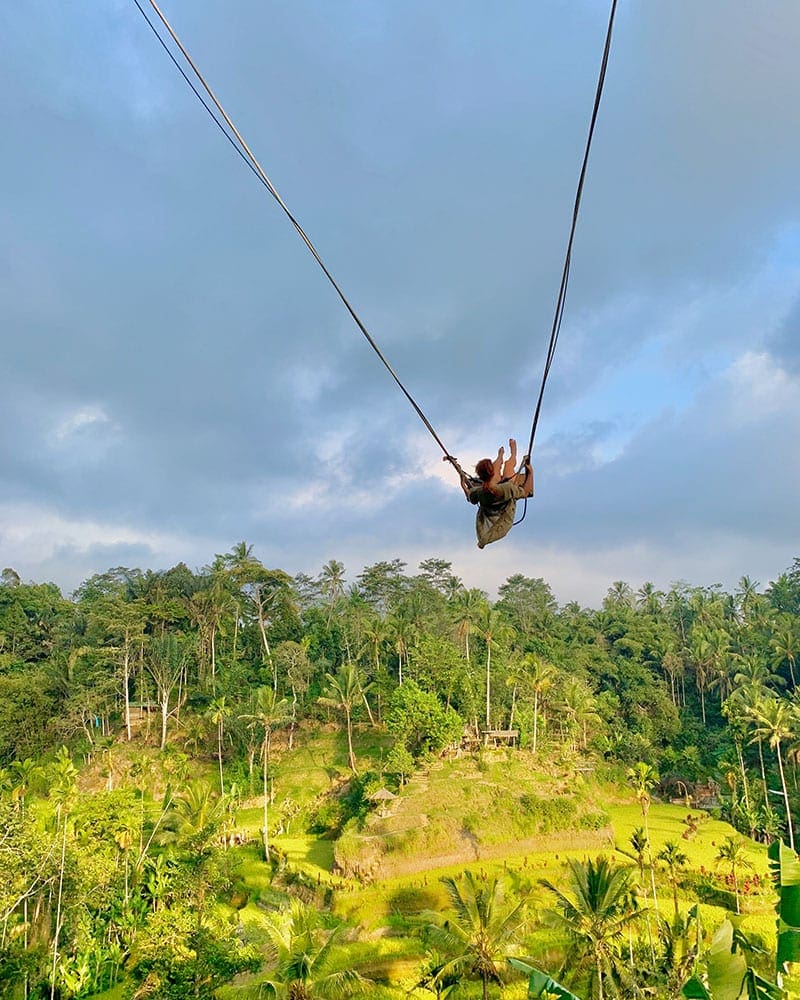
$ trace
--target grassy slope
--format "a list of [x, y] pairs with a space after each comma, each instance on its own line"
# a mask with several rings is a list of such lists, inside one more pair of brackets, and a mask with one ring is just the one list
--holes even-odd
[[[363, 943], [343, 953], [342, 959], [409, 989], [417, 975], [420, 961], [420, 940], [408, 935], [408, 925], [422, 909], [444, 909], [448, 900], [439, 878], [471, 869], [504, 875], [515, 890], [529, 892], [533, 910], [541, 914], [549, 904], [548, 893], [537, 884], [542, 877], [564, 885], [568, 859], [614, 853], [615, 845], [626, 847], [634, 828], [644, 825], [640, 809], [626, 785], [602, 780], [567, 756], [539, 763], [525, 753], [498, 751], [481, 756], [437, 763], [411, 780], [382, 816], [372, 813], [354, 842], [368, 860], [375, 857], [369, 846], [378, 842], [384, 850], [369, 878], [348, 880], [333, 872], [335, 844], [297, 830], [274, 839], [292, 863], [321, 883], [334, 886], [334, 912], [359, 928]], [[343, 736], [333, 730], [312, 735], [300, 746], [276, 759], [276, 803], [286, 794], [301, 795], [306, 802], [327, 789], [346, 772], [346, 751]], [[676, 840], [689, 859], [688, 871], [715, 871], [717, 848], [733, 831], [729, 824], [703, 817], [693, 838], [684, 840], [686, 807], [656, 804], [650, 808], [648, 822], [654, 856], [668, 840]], [[570, 820], [568, 829], [536, 833], [536, 815], [521, 822], [514, 816], [523, 793], [539, 799], [573, 798], [577, 815], [605, 810], [608, 822], [596, 829], [580, 829], [577, 820]], [[760, 936], [768, 946], [774, 945], [774, 918], [769, 897], [765, 896], [746, 900], [744, 930]], [[558, 943], [552, 931], [541, 924], [526, 944], [529, 953], [551, 967], [557, 962]], [[356, 752], [361, 768], [378, 770], [385, 744], [373, 734], [359, 733]], [[243, 869], [244, 880], [255, 887], [264, 887], [262, 862], [251, 851]], [[766, 875], [765, 850], [748, 842], [747, 857], [762, 877]], [[668, 918], [672, 912], [672, 893], [665, 881], [659, 885], [659, 909]], [[251, 934], [257, 934], [260, 910], [251, 903], [241, 914]], [[703, 904], [700, 911], [709, 928], [722, 921], [723, 909]], [[256, 834], [261, 814], [256, 806], [242, 817]], [[696, 899], [680, 893], [680, 908], [685, 911]]]
[[[421, 941], [409, 933], [409, 923], [420, 910], [445, 908], [447, 899], [439, 878], [470, 869], [505, 875], [513, 890], [529, 892], [533, 910], [540, 914], [549, 904], [546, 891], [537, 884], [542, 877], [564, 885], [568, 859], [613, 853], [615, 844], [626, 847], [632, 831], [643, 824], [641, 812], [626, 785], [578, 767], [582, 763], [568, 756], [535, 758], [520, 751], [495, 751], [475, 758], [438, 762], [413, 778], [381, 817], [375, 811], [348, 846], [359, 857], [378, 860], [368, 879], [344, 878], [335, 872], [335, 843], [303, 832], [303, 816], [295, 820], [290, 833], [271, 838], [285, 853], [291, 866], [301, 870], [315, 883], [332, 888], [334, 912], [359, 928], [360, 941], [342, 948], [339, 961], [409, 989], [417, 977], [421, 959]], [[273, 817], [285, 797], [300, 802], [305, 809], [348, 776], [345, 734], [332, 727], [298, 732], [293, 749], [276, 747]], [[727, 824], [707, 818], [692, 839], [684, 840], [686, 807], [654, 804], [648, 818], [654, 856], [668, 840], [676, 840], [689, 859], [689, 870], [714, 870], [718, 845], [734, 831]], [[257, 844], [232, 849], [240, 856], [239, 879], [251, 899], [238, 915], [249, 940], [264, 941], [263, 905], [278, 902]], [[386, 735], [368, 728], [356, 733], [356, 751], [360, 769], [379, 771], [387, 748]], [[760, 935], [768, 947], [774, 945], [774, 916], [767, 896], [747, 901], [744, 930]], [[540, 924], [526, 944], [526, 951], [553, 969], [558, 960], [558, 943], [552, 930]], [[260, 800], [253, 799], [239, 813], [238, 825], [258, 841], [262, 817]], [[560, 807], [546, 806], [544, 829], [536, 805], [565, 799], [574, 803], [564, 829], [557, 829]], [[228, 1000], [243, 998], [264, 973], [221, 991]], [[764, 847], [750, 843], [747, 857], [762, 877], [767, 872]], [[671, 916], [673, 899], [666, 881], [659, 885], [660, 912]], [[701, 908], [707, 927], [720, 922], [724, 910], [704, 904]], [[216, 785], [214, 763], [211, 759], [193, 770]], [[527, 794], [534, 808], [520, 820], [520, 797]], [[374, 998], [400, 996], [399, 991], [374, 989]], [[593, 813], [593, 829], [580, 829], [579, 819]], [[523, 983], [503, 995], [524, 997]], [[681, 895], [682, 910], [696, 901]]]

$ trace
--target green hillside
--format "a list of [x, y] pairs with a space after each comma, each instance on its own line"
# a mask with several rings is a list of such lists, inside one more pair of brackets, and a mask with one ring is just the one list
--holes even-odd
[[[444, 560], [426, 559], [412, 577], [398, 560], [366, 567], [348, 592], [342, 566], [332, 559], [314, 579], [264, 567], [243, 544], [196, 573], [181, 565], [162, 573], [117, 568], [86, 581], [70, 599], [48, 584], [25, 584], [9, 569], [0, 586], [0, 999], [158, 998], [375, 996], [525, 997], [530, 980], [561, 996], [673, 999], [683, 992], [725, 1000], [787, 996], [800, 919], [792, 901], [800, 870], [793, 847], [800, 713], [794, 687], [800, 599], [800, 569], [796, 566], [762, 593], [745, 577], [736, 593], [676, 585], [668, 594], [615, 582], [599, 610], [557, 604], [544, 580], [513, 576], [495, 600], [461, 585]], [[783, 841], [780, 939], [776, 935], [776, 886], [768, 875], [767, 848]]]

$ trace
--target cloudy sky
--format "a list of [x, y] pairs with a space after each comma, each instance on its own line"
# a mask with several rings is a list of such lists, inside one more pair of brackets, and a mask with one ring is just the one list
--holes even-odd
[[[560, 600], [597, 604], [612, 580], [734, 584], [745, 573], [766, 584], [800, 555], [800, 59], [800, 10], [793, 0], [622, 0], [577, 236], [568, 306], [536, 440], [536, 499], [507, 540], [478, 552], [472, 514], [436, 445], [368, 347], [285, 218], [226, 144], [166, 57], [131, 0], [89, 4], [28, 0], [0, 8], [2, 153], [0, 174], [0, 560], [29, 580], [53, 579], [68, 592], [87, 575], [117, 565], [165, 568], [181, 560], [196, 568], [244, 538], [267, 565], [314, 573], [331, 557], [345, 562], [351, 581], [364, 565], [381, 559], [445, 557], [467, 584], [491, 591], [513, 572], [546, 578]], [[452, 0], [357, 3], [350, 0], [162, 0], [166, 13], [447, 447], [468, 466], [512, 435], [528, 440], [608, 13], [601, 0], [513, 0], [497, 5]]]

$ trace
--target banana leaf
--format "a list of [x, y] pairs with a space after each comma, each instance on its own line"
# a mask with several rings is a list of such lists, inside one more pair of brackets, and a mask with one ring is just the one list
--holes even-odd
[[507, 958], [508, 962], [512, 967], [529, 975], [529, 985], [528, 998], [537, 998], [551, 996], [557, 997], [561, 1000], [582, 1000], [580, 998], [559, 984], [548, 975], [519, 959], [513, 958]]

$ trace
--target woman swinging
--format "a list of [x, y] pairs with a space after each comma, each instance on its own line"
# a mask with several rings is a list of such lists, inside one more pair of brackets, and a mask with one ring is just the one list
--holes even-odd
[[[481, 549], [506, 535], [514, 523], [517, 500], [533, 496], [533, 472], [529, 455], [524, 456], [520, 472], [515, 473], [517, 454], [516, 440], [509, 439], [510, 455], [504, 462], [504, 447], [500, 448], [494, 461], [488, 458], [480, 459], [475, 468], [477, 478], [468, 476], [459, 468], [461, 486], [468, 501], [478, 507], [476, 518], [477, 545]], [[451, 460], [447, 455], [444, 460]]]

